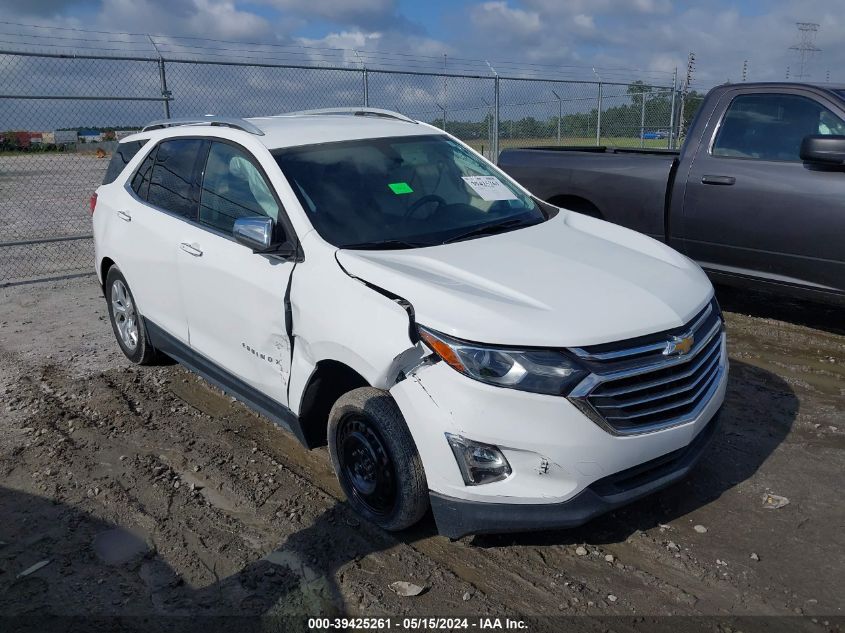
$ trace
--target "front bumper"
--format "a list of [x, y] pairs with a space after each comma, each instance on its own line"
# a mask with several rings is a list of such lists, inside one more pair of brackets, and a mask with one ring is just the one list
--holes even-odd
[[718, 412], [688, 446], [640, 465], [603, 478], [595, 482], [569, 500], [561, 503], [541, 504], [492, 503], [467, 500], [430, 492], [431, 505], [439, 533], [455, 540], [469, 534], [516, 532], [577, 527], [598, 516], [658, 491], [682, 479], [690, 472], [713, 438], [719, 423]]

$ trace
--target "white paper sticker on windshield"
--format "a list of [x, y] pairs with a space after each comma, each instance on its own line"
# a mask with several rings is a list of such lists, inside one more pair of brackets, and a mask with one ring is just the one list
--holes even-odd
[[466, 176], [462, 178], [469, 187], [479, 196], [486, 201], [513, 200], [517, 200], [517, 196], [495, 176]]

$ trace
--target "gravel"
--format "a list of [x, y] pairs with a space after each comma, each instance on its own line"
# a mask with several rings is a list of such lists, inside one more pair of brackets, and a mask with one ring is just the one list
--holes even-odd
[[[128, 365], [116, 347], [99, 290], [89, 278], [0, 289], [0, 517], [0, 611], [6, 615], [46, 612], [62, 615], [151, 615], [292, 613], [415, 616], [422, 614], [567, 615], [615, 613], [645, 615], [793, 615], [796, 609], [820, 622], [843, 609], [845, 532], [841, 529], [841, 474], [844, 468], [845, 363], [820, 363], [819, 358], [845, 358], [845, 337], [839, 332], [739, 314], [719, 295], [726, 312], [731, 366], [727, 399], [715, 441], [685, 481], [574, 530], [469, 537], [453, 542], [436, 535], [430, 517], [408, 533], [388, 535], [356, 517], [344, 502], [324, 448], [305, 452], [294, 438], [177, 365], [141, 368]], [[115, 556], [97, 557], [93, 543], [101, 534], [117, 534]], [[387, 586], [397, 578], [427, 589], [414, 597], [399, 596]], [[765, 503], [775, 493], [792, 501], [773, 512]], [[22, 579], [15, 575], [47, 559], [52, 562]], [[762, 302], [749, 310], [782, 309], [782, 302]], [[695, 526], [706, 526], [708, 538], [698, 538]]]

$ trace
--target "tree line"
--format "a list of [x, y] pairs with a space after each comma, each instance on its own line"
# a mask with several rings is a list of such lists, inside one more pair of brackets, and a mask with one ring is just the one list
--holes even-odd
[[[663, 130], [668, 134], [672, 101], [671, 91], [652, 89], [639, 81], [628, 86], [625, 97], [627, 103], [608, 107], [603, 105], [601, 113], [601, 134], [605, 137], [625, 137], [640, 138], [643, 112], [642, 105], [645, 97], [645, 132]], [[499, 132], [501, 138], [556, 138], [558, 127], [558, 118], [556, 114], [544, 119], [528, 116], [520, 118], [507, 117], [508, 110], [516, 106], [502, 105], [500, 112]], [[560, 119], [561, 138], [595, 137], [598, 115], [597, 106], [588, 110], [572, 113], [565, 113]], [[462, 139], [487, 139], [493, 126], [493, 116], [491, 108], [480, 121], [446, 120], [447, 131]], [[690, 91], [684, 101], [683, 113], [684, 129], [687, 129], [704, 96], [696, 91]], [[443, 117], [430, 121], [437, 127], [443, 128]], [[557, 110], [558, 105], [554, 100], [545, 104], [547, 108]], [[608, 96], [605, 103], [620, 98]], [[676, 108], [681, 105], [676, 95]], [[564, 112], [567, 106], [565, 99], [563, 105]]]

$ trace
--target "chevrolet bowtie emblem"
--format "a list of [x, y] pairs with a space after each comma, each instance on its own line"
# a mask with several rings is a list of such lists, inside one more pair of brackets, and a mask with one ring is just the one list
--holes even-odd
[[682, 355], [687, 354], [691, 349], [694, 343], [694, 336], [689, 335], [683, 337], [675, 336], [667, 342], [666, 346], [663, 352], [664, 355], [671, 355], [675, 354]]

